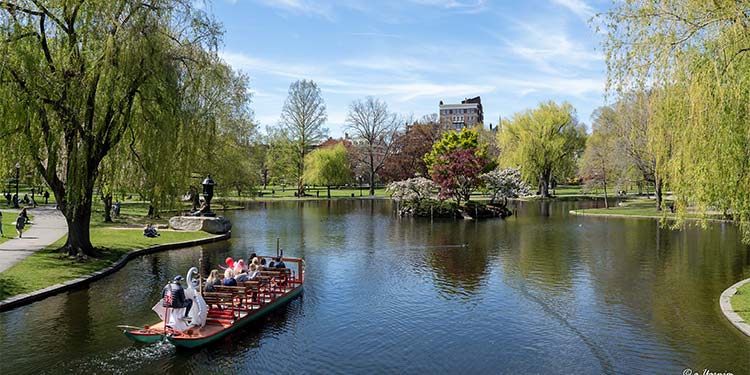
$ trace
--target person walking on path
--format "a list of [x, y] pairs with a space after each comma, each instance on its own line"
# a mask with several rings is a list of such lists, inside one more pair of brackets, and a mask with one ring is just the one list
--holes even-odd
[[45, 205], [48, 204], [48, 200], [50, 195], [48, 191], [45, 190], [44, 193]]
[[[3, 272], [35, 252], [46, 248], [50, 245], [57, 241], [67, 233], [67, 224], [65, 218], [61, 212], [53, 207], [40, 207], [28, 212], [34, 215], [33, 225], [25, 225], [22, 239], [8, 233], [8, 237], [14, 237], [0, 244], [0, 272]], [[11, 217], [10, 221], [14, 222], [19, 211], [4, 211], [5, 216]], [[3, 373], [0, 369], [0, 374]]]
[[22, 236], [23, 230], [26, 224], [26, 220], [27, 218], [21, 214], [19, 214], [15, 224], [18, 235], [18, 238], [22, 238]]

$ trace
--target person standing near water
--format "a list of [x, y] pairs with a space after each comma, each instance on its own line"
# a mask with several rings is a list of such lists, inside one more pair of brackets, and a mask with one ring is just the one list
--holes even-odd
[[4, 234], [2, 228], [2, 213], [0, 210], [0, 238], [4, 237]]

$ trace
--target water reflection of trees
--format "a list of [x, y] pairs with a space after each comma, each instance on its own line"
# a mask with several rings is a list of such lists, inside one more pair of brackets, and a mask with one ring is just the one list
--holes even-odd
[[431, 224], [426, 221], [420, 221], [416, 226], [412, 226], [416, 238], [412, 243], [421, 243], [425, 245], [424, 256], [424, 262], [432, 271], [432, 277], [434, 285], [445, 298], [469, 298], [483, 292], [489, 272], [489, 257], [494, 250], [493, 241], [494, 237], [492, 231], [486, 226], [473, 221], [443, 221]]
[[685, 366], [697, 364], [709, 368], [723, 368], [736, 372], [750, 371], [750, 358], [741, 350], [726, 350], [727, 347], [747, 347], [747, 342], [725, 321], [718, 308], [718, 297], [725, 288], [750, 274], [748, 249], [739, 242], [740, 235], [735, 227], [729, 224], [712, 224], [703, 230], [694, 226], [675, 231], [663, 228], [654, 220], [625, 220], [617, 219], [612, 224], [620, 230], [603, 232], [591, 240], [601, 246], [588, 246], [584, 258], [590, 270], [595, 297], [604, 305], [612, 306], [616, 316], [631, 322], [634, 328], [659, 333], [655, 339], [664, 344], [672, 351], [685, 355], [692, 361]]

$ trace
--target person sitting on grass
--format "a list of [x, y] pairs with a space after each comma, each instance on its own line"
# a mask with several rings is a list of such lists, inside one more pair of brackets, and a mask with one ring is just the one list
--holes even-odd
[[149, 224], [144, 228], [143, 235], [146, 237], [150, 238], [154, 238], [160, 236], [160, 235], [157, 230], [153, 225], [154, 224]]
[[224, 277], [222, 284], [225, 286], [237, 286], [237, 282], [235, 278], [234, 279], [235, 275], [232, 269], [229, 268], [225, 270]]

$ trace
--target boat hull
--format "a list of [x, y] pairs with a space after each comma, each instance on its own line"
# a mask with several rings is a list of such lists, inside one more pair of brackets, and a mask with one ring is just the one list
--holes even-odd
[[255, 313], [238, 320], [232, 325], [210, 336], [196, 338], [184, 337], [180, 337], [172, 335], [167, 335], [167, 340], [177, 347], [190, 348], [195, 348], [213, 342], [259, 318], [284, 305], [301, 293], [304, 285], [300, 285], [282, 297], [259, 310]]
[[136, 342], [147, 344], [151, 344], [159, 342], [164, 339], [164, 334], [149, 334], [137, 333], [127, 330], [123, 330], [123, 334], [130, 339]]

